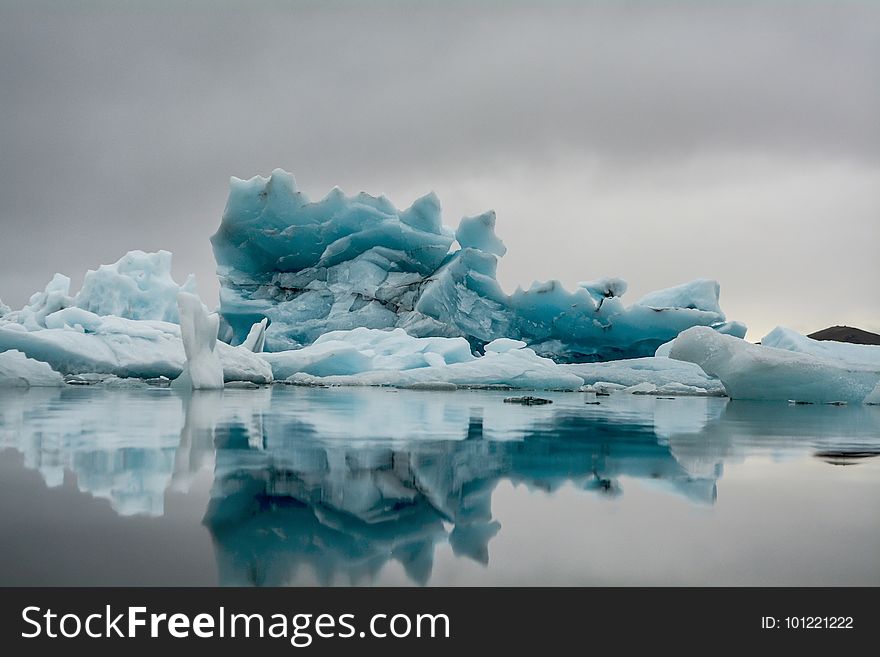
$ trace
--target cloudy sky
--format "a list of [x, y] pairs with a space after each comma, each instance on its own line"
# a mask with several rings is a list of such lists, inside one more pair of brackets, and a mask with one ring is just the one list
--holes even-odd
[[508, 250], [498, 274], [508, 291], [537, 279], [558, 278], [568, 285], [605, 275], [620, 275], [631, 283], [627, 298], [702, 276], [720, 280], [725, 312], [749, 324], [754, 340], [779, 323], [807, 332], [838, 323], [880, 331], [880, 3], [745, 2], [436, 2], [65, 2], [0, 0], [0, 299], [18, 308], [58, 270], [71, 276], [76, 290], [84, 272], [134, 249], [174, 251], [176, 276], [195, 271], [205, 301], [216, 303], [217, 286], [208, 238], [220, 222], [229, 176], [248, 177], [282, 167], [296, 174], [299, 187], [317, 199], [336, 183], [349, 192], [384, 193], [402, 207], [429, 189], [441, 196], [446, 224], [493, 207]]

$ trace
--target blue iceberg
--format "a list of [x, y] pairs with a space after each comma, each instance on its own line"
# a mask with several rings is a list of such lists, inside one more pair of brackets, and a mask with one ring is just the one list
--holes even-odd
[[221, 337], [234, 345], [243, 342], [255, 323], [268, 318], [264, 347], [270, 352], [302, 348], [328, 332], [363, 327], [373, 329], [402, 328], [413, 337], [463, 337], [478, 354], [489, 343], [502, 337], [521, 340], [538, 354], [562, 362], [587, 362], [652, 356], [658, 347], [691, 326], [706, 326], [743, 338], [744, 325], [728, 321], [718, 304], [719, 286], [715, 281], [701, 280], [653, 293], [626, 307], [620, 298], [627, 286], [623, 280], [608, 278], [581, 284], [571, 292], [557, 281], [541, 282], [507, 295], [495, 278], [498, 260], [507, 250], [495, 233], [495, 215], [491, 212], [463, 219], [455, 232], [442, 223], [439, 199], [432, 193], [418, 199], [408, 208], [400, 211], [387, 198], [363, 193], [349, 197], [336, 187], [320, 201], [312, 202], [296, 186], [293, 175], [277, 168], [269, 178], [232, 179], [228, 201], [218, 232], [211, 238], [221, 283]]

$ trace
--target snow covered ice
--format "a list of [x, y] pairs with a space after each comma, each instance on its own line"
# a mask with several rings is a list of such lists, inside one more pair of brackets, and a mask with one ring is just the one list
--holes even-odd
[[[696, 363], [709, 375], [720, 379], [730, 397], [736, 399], [769, 400], [786, 400], [821, 403], [843, 402], [852, 403], [864, 403], [880, 381], [880, 368], [871, 365], [872, 357], [858, 363], [849, 362], [843, 357], [831, 359], [826, 356], [852, 353], [851, 345], [837, 344], [812, 346], [787, 332], [779, 331], [770, 341], [780, 343], [784, 340], [791, 346], [802, 346], [803, 350], [781, 349], [765, 345], [755, 345], [704, 327], [694, 327], [681, 333], [671, 345], [670, 358]], [[826, 355], [821, 357], [808, 352], [814, 349]]]
[[627, 285], [619, 279], [605, 279], [568, 291], [557, 281], [537, 282], [528, 289], [505, 294], [495, 277], [498, 260], [507, 250], [495, 233], [495, 215], [491, 212], [462, 220], [456, 232], [442, 224], [438, 198], [431, 193], [416, 200], [409, 209], [399, 210], [386, 198], [360, 194], [348, 198], [336, 187], [323, 200], [312, 202], [297, 188], [293, 176], [277, 168], [269, 178], [233, 179], [223, 220], [212, 241], [221, 281], [221, 313], [225, 321], [221, 336], [233, 343], [241, 343], [254, 323], [265, 317], [271, 320], [265, 336], [267, 351], [281, 351], [311, 344], [328, 331], [358, 328], [402, 328], [415, 337], [464, 337], [476, 351], [498, 338], [521, 339], [538, 354], [560, 361], [596, 361], [653, 355], [657, 347], [692, 325], [709, 325], [742, 336], [746, 327], [728, 321], [718, 305], [718, 283], [704, 279], [650, 294], [628, 307], [620, 299]]

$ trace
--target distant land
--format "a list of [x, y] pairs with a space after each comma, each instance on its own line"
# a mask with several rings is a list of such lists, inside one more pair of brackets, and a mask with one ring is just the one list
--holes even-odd
[[834, 326], [809, 334], [807, 337], [817, 340], [844, 342], [856, 344], [875, 345], [880, 345], [880, 335], [854, 327], [842, 326]]

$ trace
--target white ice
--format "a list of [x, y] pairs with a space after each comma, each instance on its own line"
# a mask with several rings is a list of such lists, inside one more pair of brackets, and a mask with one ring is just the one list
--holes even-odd
[[462, 338], [414, 338], [401, 329], [386, 330], [360, 328], [350, 331], [336, 331], [323, 335], [311, 345], [298, 350], [261, 354], [272, 366], [275, 379], [307, 384], [348, 385], [373, 385], [422, 388], [447, 386], [464, 387], [504, 387], [541, 390], [575, 390], [585, 385], [601, 383], [604, 388], [626, 389], [630, 392], [649, 394], [702, 395], [724, 395], [724, 389], [718, 380], [708, 376], [696, 365], [663, 358], [645, 358], [602, 363], [561, 365], [538, 355], [522, 341], [500, 338], [486, 345], [484, 356], [474, 356], [467, 341]]
[[730, 397], [736, 399], [771, 400], [788, 400], [821, 403], [841, 402], [862, 403], [880, 382], [880, 370], [869, 365], [858, 365], [764, 345], [755, 345], [738, 338], [721, 334], [705, 327], [694, 327], [683, 332], [675, 339], [670, 352], [670, 358], [696, 363], [709, 375], [720, 379]]
[[0, 387], [49, 387], [62, 385], [64, 381], [63, 377], [46, 363], [31, 359], [21, 352], [16, 350], [0, 351]]
[[761, 345], [811, 355], [844, 365], [850, 365], [858, 367], [865, 367], [880, 370], [880, 346], [844, 343], [832, 341], [818, 341], [803, 335], [791, 329], [779, 326], [762, 338]]
[[219, 317], [215, 314], [208, 314], [201, 301], [196, 295], [185, 292], [179, 292], [177, 299], [180, 321], [180, 331], [186, 358], [186, 365], [179, 378], [174, 381], [173, 386], [198, 390], [222, 389], [224, 385], [224, 376], [223, 367], [216, 351]]

